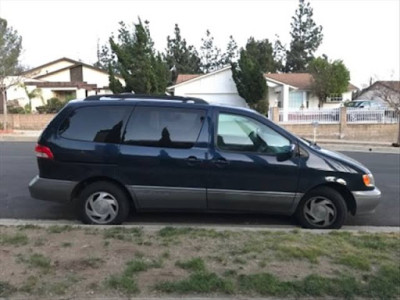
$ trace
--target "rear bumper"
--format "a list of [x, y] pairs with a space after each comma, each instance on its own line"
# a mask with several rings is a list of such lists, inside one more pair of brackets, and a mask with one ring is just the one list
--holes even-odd
[[36, 176], [31, 181], [29, 184], [29, 189], [31, 197], [37, 199], [55, 202], [64, 203], [70, 202], [72, 192], [75, 187], [77, 182], [58, 180], [43, 178]]
[[353, 194], [356, 204], [356, 215], [369, 214], [374, 212], [376, 207], [380, 202], [381, 195], [381, 191], [377, 188], [373, 189], [375, 190], [365, 191], [355, 191], [351, 193]]

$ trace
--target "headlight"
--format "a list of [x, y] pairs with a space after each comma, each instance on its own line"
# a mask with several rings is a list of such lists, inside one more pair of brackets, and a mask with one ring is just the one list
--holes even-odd
[[365, 186], [370, 187], [374, 187], [375, 185], [374, 178], [372, 174], [365, 174], [361, 177], [363, 177], [363, 181], [365, 185]]

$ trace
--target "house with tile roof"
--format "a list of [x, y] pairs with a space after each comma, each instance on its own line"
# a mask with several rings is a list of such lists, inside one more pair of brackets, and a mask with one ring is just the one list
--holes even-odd
[[[109, 75], [106, 71], [85, 63], [64, 57], [39, 66], [26, 71], [22, 73], [19, 79], [19, 84], [14, 85], [7, 89], [7, 101], [17, 101], [19, 105], [23, 107], [30, 102], [24, 87], [30, 92], [36, 89], [40, 89], [40, 95], [32, 100], [33, 111], [38, 106], [44, 105], [48, 99], [55, 97], [61, 100], [76, 98], [84, 98], [90, 95], [95, 95], [101, 93], [111, 93], [109, 86]], [[124, 84], [123, 78], [119, 76], [115, 77]], [[2, 103], [0, 103], [0, 114], [3, 107]]]
[[[206, 74], [180, 74], [177, 78], [176, 84], [167, 88], [168, 92], [181, 96], [190, 96], [202, 98], [212, 103], [232, 105], [235, 106], [247, 106], [245, 100], [238, 95], [235, 83], [232, 78], [232, 73], [229, 65], [219, 70]], [[286, 111], [294, 110], [298, 110], [302, 108], [319, 109], [319, 101], [317, 97], [311, 93], [312, 75], [307, 73], [269, 73], [264, 75], [268, 86], [270, 107], [279, 107]], [[352, 100], [352, 93], [358, 89], [350, 83], [347, 91], [340, 95], [333, 95], [327, 99], [322, 108], [338, 108], [343, 102]]]
[[[296, 110], [301, 108], [318, 109], [319, 108], [319, 99], [311, 92], [311, 88], [313, 81], [312, 75], [308, 73], [270, 73], [265, 75], [266, 80], [269, 88], [269, 102], [272, 107], [276, 106], [282, 108], [286, 108], [290, 110]], [[323, 105], [323, 108], [338, 108], [344, 102], [352, 100], [352, 93], [356, 91], [357, 87], [349, 83], [347, 91], [339, 95], [332, 95], [326, 99]]]

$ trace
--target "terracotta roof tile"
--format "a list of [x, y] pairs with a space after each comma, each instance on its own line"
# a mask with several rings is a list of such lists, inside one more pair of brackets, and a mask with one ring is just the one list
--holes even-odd
[[178, 76], [175, 84], [179, 84], [186, 81], [193, 79], [202, 75], [205, 75], [203, 74], [179, 74]]
[[268, 78], [296, 87], [302, 90], [309, 90], [311, 86], [312, 82], [312, 78], [311, 74], [305, 73], [268, 73], [270, 74], [265, 74], [265, 77]]
[[[308, 73], [269, 73], [264, 75], [266, 76], [264, 77], [274, 80], [296, 87], [301, 90], [310, 90], [311, 88], [312, 83], [313, 79], [312, 75]], [[358, 88], [352, 84], [350, 82], [348, 86], [348, 91], [357, 90]]]

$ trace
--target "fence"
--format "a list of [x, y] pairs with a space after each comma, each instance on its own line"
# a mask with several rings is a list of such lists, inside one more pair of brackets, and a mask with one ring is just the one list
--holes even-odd
[[346, 123], [371, 123], [375, 124], [398, 123], [399, 121], [399, 116], [393, 109], [376, 109], [372, 110], [368, 109], [350, 108], [336, 108], [334, 109], [305, 109], [293, 111], [289, 110], [290, 111], [279, 110], [279, 122], [297, 124], [310, 124], [316, 122], [320, 124], [338, 124], [341, 120], [341, 114], [346, 114]]
[[290, 111], [286, 112], [282, 110], [279, 111], [279, 122], [284, 122], [293, 123], [300, 124], [298, 123], [306, 124], [316, 122], [325, 124], [330, 123], [339, 123], [340, 113], [339, 109], [312, 109], [314, 110], [308, 109], [302, 109], [304, 110]]
[[293, 133], [303, 137], [312, 138], [315, 130], [317, 131], [318, 138], [331, 139], [344, 139], [364, 141], [371, 140], [391, 143], [397, 140], [399, 128], [399, 116], [395, 111], [388, 109], [373, 110], [363, 109], [352, 109], [345, 107], [341, 107], [338, 109], [327, 109], [287, 111], [285, 112], [276, 107], [272, 107], [269, 114], [271, 120], [279, 124]]
[[388, 109], [368, 109], [350, 108], [346, 108], [346, 121], [349, 123], [395, 123], [399, 122], [399, 117], [394, 110]]

